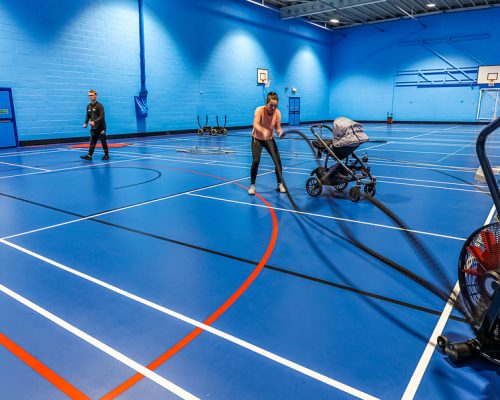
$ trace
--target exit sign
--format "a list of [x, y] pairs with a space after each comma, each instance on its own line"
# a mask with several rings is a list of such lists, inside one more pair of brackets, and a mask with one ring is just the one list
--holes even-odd
[[0, 114], [9, 114], [9, 110], [7, 109], [0, 109]]

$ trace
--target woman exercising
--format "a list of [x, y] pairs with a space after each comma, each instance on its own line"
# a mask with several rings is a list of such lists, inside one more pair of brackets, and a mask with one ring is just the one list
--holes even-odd
[[280, 138], [283, 134], [281, 126], [281, 114], [278, 108], [278, 95], [274, 92], [269, 92], [266, 101], [266, 105], [258, 107], [255, 111], [254, 115], [252, 135], [252, 150], [251, 185], [247, 194], [254, 195], [256, 191], [255, 184], [262, 151], [262, 148], [265, 148], [273, 160], [275, 167], [275, 171], [278, 185], [276, 190], [282, 193], [287, 192], [282, 182], [282, 166], [278, 149], [273, 136], [274, 129]]

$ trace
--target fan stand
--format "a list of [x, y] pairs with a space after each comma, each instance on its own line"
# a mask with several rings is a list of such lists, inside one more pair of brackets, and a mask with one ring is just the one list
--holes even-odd
[[446, 336], [439, 336], [437, 339], [437, 344], [440, 351], [444, 353], [455, 363], [459, 363], [480, 356], [500, 366], [500, 342], [495, 337], [499, 338], [499, 333], [497, 332], [500, 328], [500, 280], [494, 280], [492, 284], [494, 291], [491, 303], [477, 331], [477, 337], [464, 342], [460, 342], [450, 343]]
[[[482, 267], [486, 274], [481, 281], [482, 289], [474, 296], [479, 296], [484, 305], [487, 297], [488, 304], [484, 311], [476, 309], [474, 304], [470, 302], [471, 298], [466, 285], [459, 284], [469, 307], [471, 324], [477, 336], [465, 342], [450, 343], [446, 336], [438, 336], [437, 341], [437, 346], [443, 352], [455, 363], [479, 356], [500, 365], [500, 252], [495, 247], [498, 243], [498, 233], [493, 237], [494, 241], [490, 244], [491, 234], [486, 233], [482, 230], [492, 226], [497, 228], [498, 222], [479, 229], [471, 235], [470, 240], [476, 240], [473, 236], [479, 232], [483, 241], [483, 250], [489, 252], [488, 268]], [[489, 135], [500, 127], [500, 117], [489, 124], [480, 132], [476, 141], [476, 153], [497, 212], [500, 212], [500, 191], [485, 149], [486, 140]], [[466, 270], [459, 264], [459, 280], [467, 274]], [[471, 251], [467, 242], [463, 249], [462, 253]], [[477, 311], [481, 311], [482, 315], [478, 315]], [[459, 263], [462, 262], [461, 254]]]

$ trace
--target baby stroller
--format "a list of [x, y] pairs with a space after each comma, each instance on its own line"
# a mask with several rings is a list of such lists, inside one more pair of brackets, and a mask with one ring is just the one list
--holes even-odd
[[[370, 140], [363, 130], [361, 124], [344, 117], [340, 117], [334, 120], [333, 129], [323, 124], [311, 126], [311, 130], [316, 139], [312, 143], [317, 152], [317, 158], [321, 158], [323, 154], [326, 154], [324, 165], [316, 168], [311, 172], [311, 176], [306, 183], [306, 190], [309, 195], [315, 197], [320, 195], [324, 185], [332, 186], [339, 191], [346, 189], [349, 182], [357, 182], [349, 191], [350, 198], [354, 203], [361, 199], [361, 185], [364, 185], [364, 192], [371, 196], [375, 196], [376, 190], [376, 178], [371, 175], [370, 167], [366, 165], [368, 158], [366, 154], [360, 159], [354, 152], [361, 144]], [[325, 129], [333, 134], [333, 140], [323, 139], [320, 133]], [[336, 162], [332, 166], [328, 166], [329, 157]]]

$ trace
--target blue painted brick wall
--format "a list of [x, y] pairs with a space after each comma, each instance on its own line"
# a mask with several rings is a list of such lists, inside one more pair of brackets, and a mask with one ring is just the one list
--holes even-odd
[[[479, 86], [444, 87], [396, 87], [393, 94], [394, 74], [399, 70], [445, 68], [451, 67], [444, 60], [420, 45], [402, 46], [403, 42], [424, 40], [433, 41], [440, 39], [442, 43], [430, 43], [432, 49], [456, 66], [465, 67], [479, 66], [477, 59], [484, 65], [500, 65], [499, 45], [500, 41], [500, 7], [480, 10], [437, 15], [417, 19], [423, 24], [409, 19], [381, 24], [343, 30], [335, 34], [332, 56], [331, 105], [330, 112], [332, 116], [344, 115], [357, 120], [383, 120], [392, 109], [395, 121], [457, 121], [470, 122], [475, 121], [479, 97]], [[458, 46], [442, 41], [450, 37], [470, 37], [474, 35], [486, 35], [484, 39], [457, 41]]]
[[278, 93], [284, 122], [288, 121], [288, 99], [292, 87], [297, 87], [303, 102], [303, 119], [312, 120], [324, 118], [328, 114], [329, 94], [329, 55], [330, 37], [328, 33], [301, 22], [279, 21], [278, 14], [245, 2], [225, 0], [205, 2], [187, 0], [181, 3], [158, 0], [146, 1], [146, 52], [150, 115], [147, 122], [148, 130], [185, 129], [197, 127], [196, 119], [199, 114], [204, 124], [205, 115], [209, 115], [209, 125], [215, 125], [215, 115], [227, 115], [229, 126], [251, 125], [254, 109], [265, 101], [265, 91], [256, 84], [256, 68], [269, 68], [272, 81], [270, 89]]
[[[393, 92], [394, 72], [404, 69], [442, 68], [448, 65], [421, 47], [400, 45], [403, 41], [486, 34], [488, 39], [460, 42], [461, 46], [486, 64], [500, 64], [498, 53], [500, 9], [496, 8], [420, 18], [426, 28], [413, 21], [407, 20], [343, 30], [342, 34], [326, 32], [300, 21], [280, 21], [277, 13], [243, 1], [226, 0], [202, 1], [145, 0], [145, 37], [149, 115], [145, 126], [137, 124], [133, 98], [140, 90], [138, 19], [137, 0], [94, 1], [24, 0], [16, 2], [1, 2], [0, 8], [0, 86], [13, 88], [20, 141], [87, 136], [82, 127], [87, 90], [94, 87], [105, 105], [110, 134], [132, 133], [144, 130], [148, 132], [196, 128], [196, 115], [209, 115], [211, 125], [215, 124], [215, 115], [227, 115], [229, 126], [251, 125], [253, 109], [264, 102], [265, 90], [256, 85], [256, 68], [269, 68], [272, 80], [271, 90], [279, 92], [284, 123], [288, 121], [288, 97], [295, 86], [301, 99], [301, 121], [321, 120], [343, 115], [360, 120], [382, 120], [393, 108], [396, 120], [449, 121], [474, 121], [479, 93], [479, 87], [398, 88]], [[475, 61], [454, 46], [437, 45], [437, 50], [459, 66], [475, 65]]]
[[100, 0], [89, 1], [75, 0], [67, 2], [52, 0], [37, 1], [33, 0], [24, 0], [17, 2], [3, 2], [0, 6], [0, 58], [0, 86], [12, 87], [20, 140], [75, 137], [88, 134], [81, 128], [85, 115], [85, 106], [87, 102], [87, 90], [95, 88], [106, 107], [108, 121], [114, 132], [129, 131], [135, 120], [130, 99], [138, 89], [137, 77], [139, 69], [136, 59], [139, 52], [136, 2], [132, 0], [115, 2]]
[[302, 120], [317, 120], [327, 117], [329, 108], [330, 33], [297, 21], [280, 21], [278, 14], [246, 2], [225, 0], [201, 1], [145, 0], [145, 38], [149, 115], [145, 127], [137, 123], [133, 99], [140, 89], [138, 18], [137, 0], [93, 1], [22, 0], [0, 3], [0, 86], [13, 88], [20, 141], [86, 136], [88, 132], [82, 129], [88, 89], [94, 88], [105, 106], [109, 134], [133, 133], [144, 129], [148, 132], [197, 128], [196, 116], [208, 114], [213, 126], [216, 114], [227, 115], [229, 126], [251, 125], [254, 108], [264, 102], [264, 90], [256, 85], [256, 68], [270, 68], [272, 84], [269, 90], [277, 91], [280, 96], [284, 123], [288, 120], [288, 97], [292, 87], [297, 87], [302, 100]]

